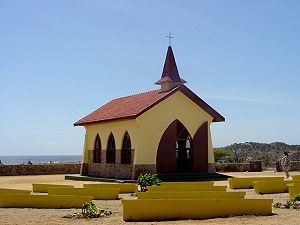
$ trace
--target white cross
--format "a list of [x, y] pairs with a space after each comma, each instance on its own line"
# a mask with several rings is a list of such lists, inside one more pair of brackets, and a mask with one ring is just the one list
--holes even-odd
[[170, 31], [168, 36], [164, 36], [169, 38], [169, 46], [171, 46], [171, 39], [175, 37], [173, 37], [171, 36], [171, 32]]

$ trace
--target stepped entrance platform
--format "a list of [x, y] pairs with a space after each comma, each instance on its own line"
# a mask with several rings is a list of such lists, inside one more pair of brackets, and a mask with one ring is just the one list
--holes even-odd
[[65, 180], [83, 181], [90, 181], [107, 182], [124, 183], [136, 183], [136, 180], [117, 179], [111, 178], [101, 177], [83, 176], [79, 174], [75, 174], [71, 175], [65, 175]]
[[[231, 176], [220, 173], [170, 173], [166, 174], [158, 174], [159, 179], [166, 182], [166, 181], [170, 182], [191, 181], [222, 181], [226, 180], [231, 177]], [[65, 180], [89, 181], [109, 182], [126, 183], [133, 183], [137, 180], [118, 179], [102, 177], [82, 176], [78, 174], [73, 174], [75, 175], [65, 175]]]
[[167, 174], [158, 174], [158, 176], [162, 181], [169, 182], [191, 181], [221, 181], [226, 180], [232, 176], [230, 176], [220, 173], [169, 173]]

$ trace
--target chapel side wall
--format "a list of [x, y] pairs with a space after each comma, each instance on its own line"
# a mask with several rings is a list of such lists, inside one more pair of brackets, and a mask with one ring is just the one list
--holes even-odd
[[[213, 117], [208, 114], [186, 96], [180, 92], [177, 92], [172, 95], [163, 101], [141, 115], [137, 119], [138, 124], [137, 131], [139, 142], [139, 148], [135, 155], [135, 164], [140, 165], [152, 165], [155, 169], [157, 151], [160, 140], [164, 132], [171, 123], [176, 119], [183, 123], [183, 124], [189, 132], [192, 137], [193, 137], [198, 129], [204, 122], [208, 121], [209, 127], [213, 119]], [[209, 129], [208, 140], [208, 163], [214, 163], [210, 130]]]
[[[132, 149], [138, 148], [138, 140], [136, 136], [136, 120], [123, 120], [119, 121], [106, 122], [102, 123], [89, 124], [85, 126], [86, 130], [83, 158], [83, 162], [81, 168], [81, 175], [97, 176], [104, 177], [116, 178], [133, 179], [134, 150], [133, 149], [132, 162], [131, 164], [121, 164], [121, 152], [123, 139], [126, 131], [128, 132], [131, 140]], [[110, 163], [106, 163], [106, 152], [109, 135], [113, 133], [115, 141], [116, 149], [116, 163], [112, 164]], [[98, 133], [101, 140], [102, 157], [101, 163], [93, 163], [92, 159], [93, 155], [92, 151], [94, 148], [95, 139]]]
[[133, 119], [129, 120], [125, 120], [108, 122], [91, 124], [86, 125], [85, 150], [85, 157], [88, 158], [88, 151], [94, 149], [94, 146], [96, 135], [99, 134], [101, 141], [101, 146], [102, 150], [106, 150], [107, 146], [108, 140], [110, 133], [114, 133], [113, 134], [115, 141], [116, 149], [121, 149], [122, 147], [123, 138], [126, 131], [128, 132], [131, 140], [131, 145], [133, 149], [137, 148], [138, 142], [137, 136], [136, 133], [136, 121]]

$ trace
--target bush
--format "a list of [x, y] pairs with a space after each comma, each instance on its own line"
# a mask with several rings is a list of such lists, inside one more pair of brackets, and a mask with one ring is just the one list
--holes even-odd
[[225, 159], [223, 158], [232, 156], [232, 152], [230, 151], [225, 150], [221, 148], [219, 149], [217, 149], [213, 151], [214, 153], [214, 157], [216, 162], [217, 161], [221, 159]]
[[300, 208], [300, 194], [296, 194], [298, 195], [293, 196], [293, 198], [289, 200], [288, 200], [286, 204], [283, 204], [278, 202], [273, 205], [273, 207], [277, 208], [288, 209], [295, 209], [299, 210]]
[[87, 202], [85, 202], [82, 207], [82, 214], [86, 217], [90, 218], [97, 217], [98, 213], [99, 215], [99, 210], [95, 203], [94, 203], [91, 201]]
[[296, 194], [296, 195], [292, 197], [291, 202], [296, 203], [296, 202], [300, 202], [300, 194]]
[[158, 185], [159, 185], [161, 181], [157, 176], [157, 174], [147, 173], [143, 174], [140, 174], [140, 175], [137, 180], [138, 180], [138, 184], [140, 185], [142, 193], [143, 192], [147, 191], [147, 186]]

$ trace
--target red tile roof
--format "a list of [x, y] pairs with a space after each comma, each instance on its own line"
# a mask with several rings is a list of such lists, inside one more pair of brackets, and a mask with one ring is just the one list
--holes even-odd
[[180, 91], [188, 97], [212, 116], [214, 117], [214, 121], [216, 122], [225, 120], [223, 116], [222, 116], [201, 99], [189, 89], [183, 85], [166, 92], [160, 92], [160, 90], [155, 90], [137, 94], [119, 98], [113, 100], [109, 102], [93, 112], [74, 123], [74, 126], [78, 126], [87, 124], [92, 123], [124, 119], [133, 119], [137, 117], [154, 106], [174, 93]]

